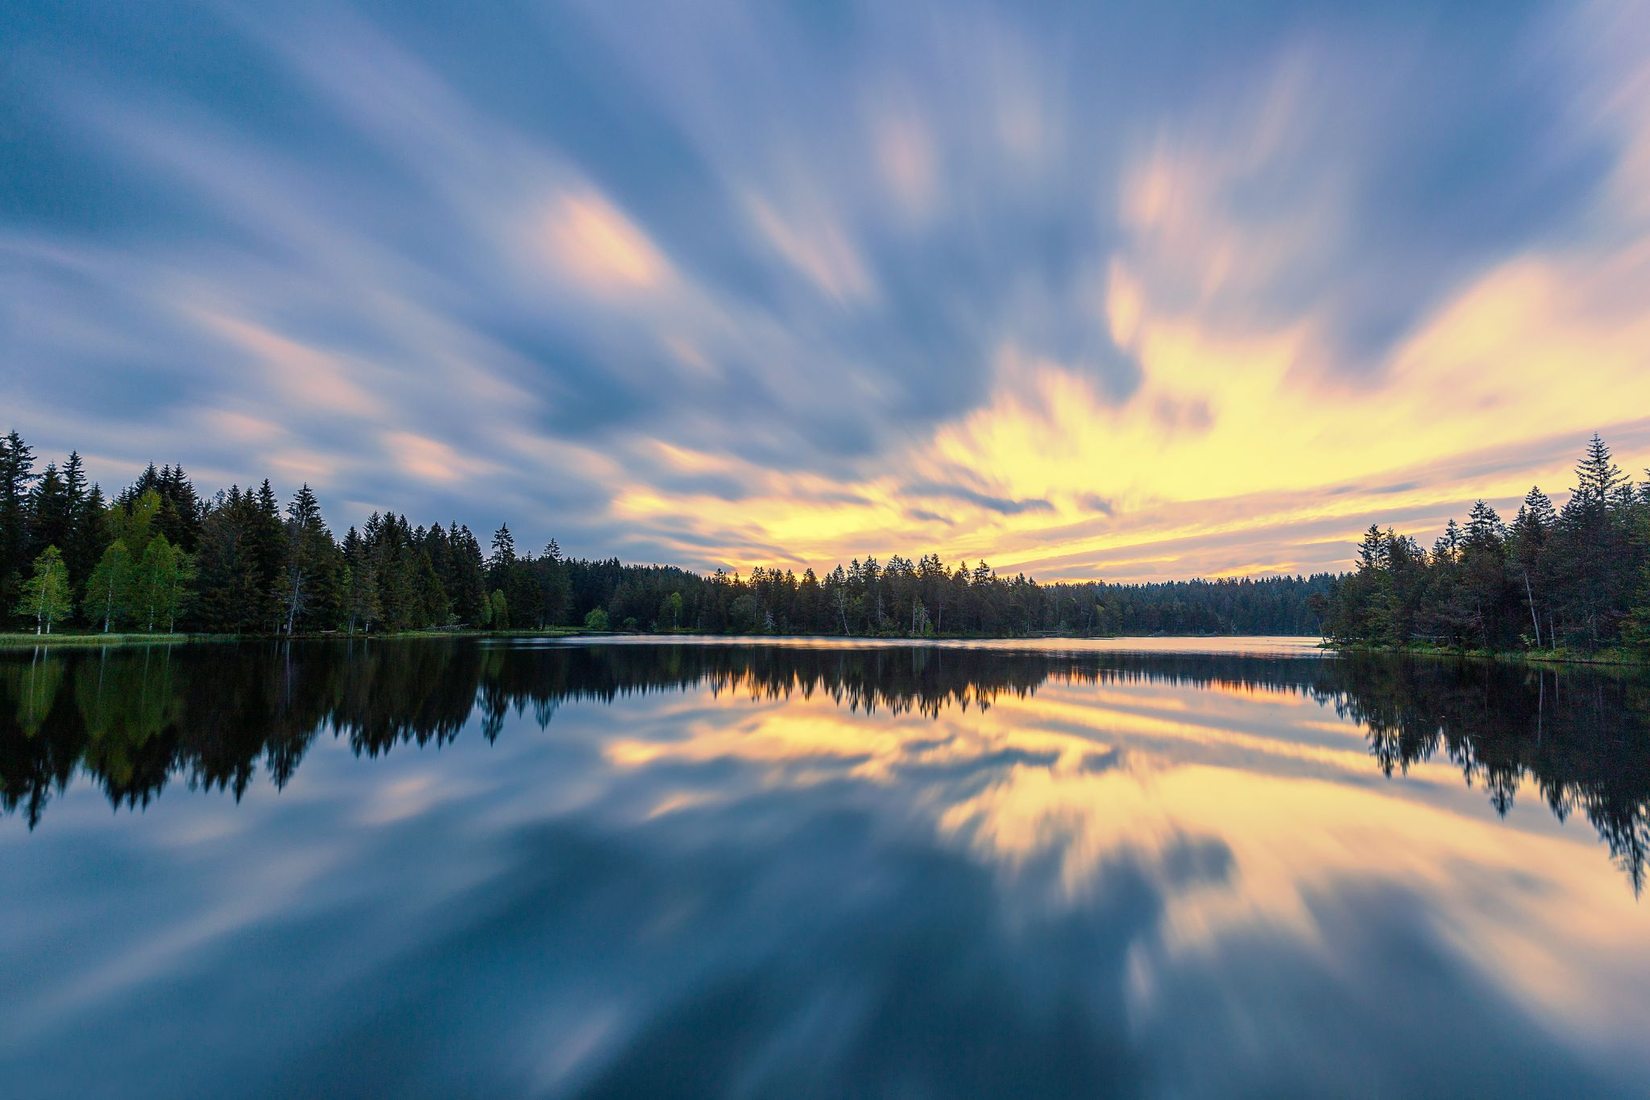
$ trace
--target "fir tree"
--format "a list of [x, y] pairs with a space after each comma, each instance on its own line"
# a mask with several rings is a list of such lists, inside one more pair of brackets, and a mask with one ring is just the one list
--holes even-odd
[[69, 543], [72, 525], [72, 512], [65, 480], [55, 463], [49, 463], [35, 483], [29, 499], [29, 514], [31, 545], [36, 555], [48, 547], [61, 547]]
[[23, 576], [29, 566], [29, 538], [28, 509], [29, 490], [34, 479], [33, 471], [34, 453], [14, 429], [0, 441], [0, 613], [8, 613], [19, 597]]
[[282, 578], [283, 630], [289, 635], [300, 629], [318, 629], [332, 626], [336, 620], [339, 602], [338, 575], [340, 556], [322, 517], [319, 501], [306, 483], [294, 497], [288, 507], [283, 539], [284, 555]]

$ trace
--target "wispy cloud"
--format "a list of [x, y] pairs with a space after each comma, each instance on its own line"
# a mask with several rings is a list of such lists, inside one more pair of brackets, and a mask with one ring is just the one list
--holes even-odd
[[104, 480], [124, 479], [149, 460], [181, 460], [204, 481], [312, 481], [341, 527], [376, 506], [488, 528], [506, 517], [531, 545], [554, 534], [573, 551], [740, 566], [927, 550], [1060, 576], [1136, 577], [1337, 566], [1370, 518], [1437, 525], [1456, 499], [1564, 487], [1571, 450], [1592, 429], [1606, 430], [1634, 469], [1650, 464], [1643, 408], [1650, 407], [1650, 81], [1641, 11], [1624, 0], [1435, 12], [1398, 4], [1312, 10], [1020, 9], [986, 3], [878, 5], [841, 16], [732, 2], [636, 13], [598, 2], [468, 14], [461, 30], [431, 12], [207, 3], [183, 18], [167, 0], [122, 8], [28, 4], [9, 25], [0, 183], [0, 405], [45, 453], [82, 449]]

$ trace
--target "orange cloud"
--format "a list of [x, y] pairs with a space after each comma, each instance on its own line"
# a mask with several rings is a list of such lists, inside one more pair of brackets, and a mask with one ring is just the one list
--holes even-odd
[[265, 366], [267, 383], [290, 399], [304, 406], [365, 417], [378, 417], [385, 413], [385, 405], [369, 395], [350, 375], [366, 369], [344, 357], [303, 343], [248, 319], [206, 309], [191, 311], [199, 321]]
[[554, 262], [588, 289], [603, 291], [652, 288], [669, 278], [670, 265], [646, 235], [607, 200], [595, 192], [560, 196], [545, 217], [545, 240]]
[[464, 457], [445, 443], [407, 431], [386, 432], [381, 439], [389, 454], [401, 469], [423, 480], [444, 483], [450, 483], [489, 472], [495, 469], [491, 464]]

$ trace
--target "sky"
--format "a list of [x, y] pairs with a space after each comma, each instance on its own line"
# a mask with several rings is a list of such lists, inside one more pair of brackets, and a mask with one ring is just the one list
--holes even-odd
[[1510, 514], [1533, 482], [1558, 495], [1587, 436], [1598, 430], [1634, 474], [1650, 464], [1650, 2], [1599, 0], [1555, 4], [781, 3], [57, 3], [17, 0], [0, 9], [0, 431], [15, 427], [45, 460], [78, 448], [105, 487], [124, 485], [147, 463], [181, 462], [203, 489], [270, 478], [284, 497], [307, 481], [338, 531], [380, 509], [489, 532], [508, 520], [520, 546], [704, 568], [827, 567], [854, 556], [929, 553], [1057, 580], [1247, 575], [1345, 568], [1360, 530], [1376, 521], [1430, 540], [1480, 495]]

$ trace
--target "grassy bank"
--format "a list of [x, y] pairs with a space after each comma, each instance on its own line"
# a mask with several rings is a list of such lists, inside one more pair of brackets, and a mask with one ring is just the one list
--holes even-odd
[[0, 633], [0, 649], [25, 649], [45, 646], [55, 648], [169, 644], [215, 641], [235, 641], [237, 636], [202, 634], [55, 632], [51, 634], [36, 634], [32, 632]]
[[[38, 635], [32, 632], [0, 632], [0, 649], [62, 648], [278, 640], [274, 636], [260, 635], [255, 636], [224, 634], [183, 633], [82, 632], [65, 631]], [[428, 630], [383, 632], [353, 635], [357, 640], [385, 640], [419, 638], [467, 638], [562, 637], [590, 633], [580, 628], [565, 627], [538, 631]], [[335, 632], [331, 633], [297, 635], [298, 640], [344, 640], [352, 636]]]
[[1650, 667], [1650, 653], [1618, 648], [1584, 651], [1556, 649], [1520, 650], [1509, 651], [1478, 648], [1441, 646], [1428, 643], [1419, 643], [1399, 646], [1341, 645], [1325, 642], [1323, 648], [1342, 653], [1375, 653], [1432, 657], [1467, 658], [1527, 664], [1560, 665], [1568, 664], [1637, 667]]

